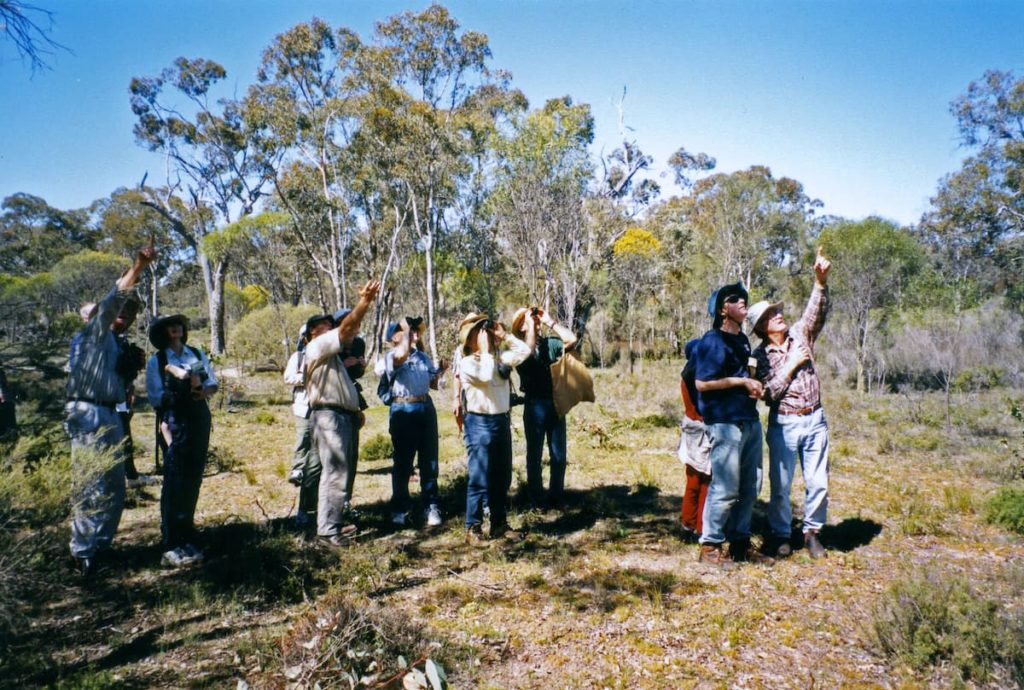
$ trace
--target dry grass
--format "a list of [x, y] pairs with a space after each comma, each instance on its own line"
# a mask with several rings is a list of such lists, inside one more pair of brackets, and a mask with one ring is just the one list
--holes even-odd
[[[8, 676], [30, 686], [65, 682], [75, 686], [223, 686], [245, 677], [255, 687], [282, 686], [298, 633], [333, 601], [397, 614], [406, 630], [418, 630], [424, 646], [406, 651], [409, 662], [424, 648], [438, 649], [455, 688], [913, 687], [950, 680], [941, 667], [927, 680], [876, 651], [869, 620], [891, 583], [922, 570], [977, 581], [1008, 610], [1021, 611], [1020, 577], [1005, 566], [1024, 557], [1021, 539], [986, 523], [980, 509], [999, 485], [984, 469], [1002, 462], [1006, 437], [991, 432], [1001, 422], [1001, 394], [961, 401], [958, 426], [949, 435], [932, 424], [939, 399], [864, 398], [844, 390], [827, 389], [826, 410], [833, 433], [831, 522], [822, 535], [831, 556], [813, 563], [802, 552], [770, 569], [749, 566], [725, 575], [696, 563], [696, 547], [682, 544], [676, 531], [684, 474], [676, 457], [679, 363], [642, 363], [633, 377], [621, 369], [596, 372], [599, 404], [578, 407], [569, 417], [569, 506], [561, 513], [530, 511], [516, 499], [511, 521], [529, 533], [523, 543], [473, 548], [463, 543], [464, 452], [442, 392], [439, 398], [444, 526], [436, 532], [390, 531], [386, 501], [390, 494], [389, 460], [363, 458], [354, 501], [365, 517], [365, 534], [342, 555], [317, 551], [285, 531], [284, 518], [294, 511], [296, 491], [281, 478], [294, 436], [289, 409], [265, 378], [244, 388], [261, 391], [216, 412], [213, 441], [222, 470], [205, 478], [197, 516], [206, 536], [210, 561], [198, 570], [176, 573], [158, 569], [158, 487], [139, 490], [122, 524], [116, 561], [98, 585], [73, 585], [58, 567], [43, 568], [40, 588], [28, 631], [13, 640]], [[370, 408], [363, 440], [387, 433], [387, 408]], [[524, 482], [522, 421], [515, 419], [516, 487]], [[143, 414], [135, 421], [141, 446], [148, 444], [152, 418]], [[60, 558], [62, 526], [51, 529], [49, 554]], [[985, 410], [988, 433], [979, 433], [972, 410]], [[764, 505], [758, 504], [754, 528], [764, 527]]]

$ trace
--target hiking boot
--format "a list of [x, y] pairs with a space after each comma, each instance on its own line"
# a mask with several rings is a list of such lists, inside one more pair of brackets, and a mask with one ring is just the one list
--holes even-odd
[[724, 550], [721, 544], [701, 544], [698, 558], [698, 562], [717, 567], [723, 570], [731, 570], [736, 568], [736, 565], [727, 551]]
[[426, 518], [426, 523], [428, 527], [436, 527], [441, 525], [443, 521], [438, 505], [431, 505], [427, 511]]
[[475, 524], [467, 528], [466, 533], [466, 543], [472, 546], [482, 546], [486, 544], [486, 539], [484, 535], [480, 524]]
[[760, 550], [755, 548], [749, 540], [742, 540], [730, 543], [730, 554], [734, 561], [741, 562], [748, 562], [760, 565], [772, 566], [775, 562], [775, 559], [762, 553]]
[[162, 555], [161, 564], [166, 567], [179, 568], [187, 567], [195, 564], [198, 561], [182, 547], [178, 547], [167, 551]]
[[819, 559], [827, 556], [826, 550], [819, 540], [817, 530], [809, 530], [804, 533], [805, 546], [811, 558], [814, 559]]
[[300, 468], [296, 468], [291, 470], [287, 478], [287, 481], [297, 487], [301, 486], [303, 479], [303, 470]]
[[765, 542], [763, 550], [765, 555], [772, 556], [776, 558], [788, 558], [792, 553], [792, 546], [788, 539], [780, 537], [775, 537]]
[[358, 528], [354, 525], [348, 524], [340, 527], [337, 533], [329, 535], [318, 535], [316, 544], [329, 548], [342, 548], [347, 547], [350, 542], [358, 533]]

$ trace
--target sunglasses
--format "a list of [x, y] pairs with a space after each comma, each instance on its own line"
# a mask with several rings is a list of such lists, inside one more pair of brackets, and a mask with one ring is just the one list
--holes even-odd
[[731, 295], [725, 298], [724, 303], [729, 304], [734, 304], [744, 299], [741, 295]]

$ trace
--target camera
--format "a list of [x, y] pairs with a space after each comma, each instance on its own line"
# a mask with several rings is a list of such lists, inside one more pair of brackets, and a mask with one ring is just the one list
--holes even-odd
[[407, 316], [406, 319], [409, 325], [410, 329], [418, 329], [422, 325], [424, 321], [424, 317], [415, 317]]
[[481, 328], [489, 331], [494, 329], [495, 323], [492, 319], [485, 319], [481, 324]]
[[530, 310], [530, 315], [531, 317], [535, 317], [539, 315], [540, 311], [540, 309], [536, 307], [531, 307]]

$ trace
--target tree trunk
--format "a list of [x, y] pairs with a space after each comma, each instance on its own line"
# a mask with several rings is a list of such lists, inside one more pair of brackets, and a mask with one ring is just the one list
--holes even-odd
[[222, 260], [217, 263], [212, 272], [212, 289], [209, 293], [209, 311], [211, 323], [210, 353], [217, 355], [224, 353], [226, 344], [225, 333], [224, 293], [226, 272], [228, 264], [228, 260]]

